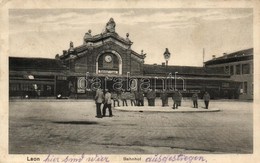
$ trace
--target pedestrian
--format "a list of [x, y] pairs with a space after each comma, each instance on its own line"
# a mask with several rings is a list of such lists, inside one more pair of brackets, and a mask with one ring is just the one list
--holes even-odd
[[138, 106], [144, 106], [144, 95], [142, 91], [139, 91], [138, 94]]
[[198, 108], [198, 94], [196, 93], [195, 92], [192, 96], [193, 106], [194, 108]]
[[102, 118], [101, 111], [101, 105], [104, 99], [104, 95], [101, 89], [97, 89], [95, 97], [96, 107], [96, 117], [98, 118]]
[[128, 106], [127, 101], [127, 94], [124, 89], [123, 91], [122, 89], [121, 98], [123, 106], [126, 106], [124, 105]]
[[113, 104], [115, 108], [116, 104], [115, 104], [117, 101], [117, 106], [120, 107], [119, 99], [118, 94], [117, 92], [113, 92], [111, 95], [111, 96], [113, 100]]
[[173, 104], [173, 109], [178, 109], [178, 101], [179, 95], [177, 91], [176, 90], [173, 94], [172, 98], [174, 103]]
[[132, 91], [131, 90], [130, 95], [131, 106], [136, 106], [136, 102], [135, 99], [136, 101], [135, 93], [136, 92]]
[[147, 93], [148, 106], [155, 106], [155, 104], [156, 92], [154, 90], [150, 89], [149, 89]]
[[181, 106], [182, 98], [182, 94], [179, 90], [178, 92], [178, 106]]
[[109, 117], [112, 117], [113, 116], [111, 106], [112, 101], [111, 98], [111, 94], [107, 88], [105, 91], [104, 101], [103, 112], [103, 117], [107, 116], [106, 115], [106, 111], [107, 107], [109, 111]]
[[205, 92], [204, 96], [203, 97], [206, 109], [208, 109], [210, 98], [210, 96], [208, 92]]
[[139, 102], [138, 91], [134, 91], [135, 96], [135, 100], [136, 106], [139, 106]]
[[160, 97], [162, 101], [162, 107], [168, 106], [168, 95], [166, 91], [164, 90], [163, 90], [160, 96]]

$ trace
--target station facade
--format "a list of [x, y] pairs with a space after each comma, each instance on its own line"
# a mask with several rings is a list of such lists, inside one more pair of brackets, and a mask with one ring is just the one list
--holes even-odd
[[[155, 89], [158, 94], [163, 90], [168, 91], [170, 95], [175, 89], [181, 91], [184, 97], [189, 97], [195, 92], [199, 93], [201, 97], [205, 91], [209, 92], [212, 98], [227, 98], [231, 99], [246, 98], [241, 95], [241, 81], [231, 74], [226, 72], [223, 66], [214, 66], [215, 62], [209, 61], [202, 67], [160, 65], [152, 64], [154, 65], [145, 64], [145, 60], [146, 54], [142, 52], [138, 53], [131, 49], [132, 42], [127, 32], [125, 37], [119, 36], [116, 32], [115, 27], [116, 25], [112, 17], [106, 25], [105, 31], [99, 34], [93, 36], [90, 29], [83, 37], [83, 44], [79, 46], [75, 47], [71, 41], [68, 50], [63, 50], [62, 55], [56, 55], [55, 59], [37, 58], [29, 58], [9, 57], [9, 92], [10, 98], [36, 98], [43, 98], [60, 96], [74, 98], [92, 98], [97, 88], [106, 88], [112, 91], [117, 91], [124, 89], [127, 91], [138, 91], [141, 89], [145, 92], [148, 88]], [[248, 86], [248, 92], [252, 89]]]

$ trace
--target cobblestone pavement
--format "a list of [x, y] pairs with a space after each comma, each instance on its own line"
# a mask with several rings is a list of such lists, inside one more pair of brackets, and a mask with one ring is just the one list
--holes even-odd
[[[95, 118], [95, 105], [93, 101], [88, 100], [52, 100], [50, 101], [44, 100], [18, 101], [9, 102], [9, 154], [46, 154], [50, 153], [57, 154], [93, 154], [97, 153], [102, 154], [154, 154], [159, 153], [163, 154], [186, 153], [194, 154], [215, 153], [253, 153], [253, 110], [251, 102], [222, 101], [210, 101], [210, 107], [219, 108], [221, 112], [185, 113], [147, 112], [126, 112], [117, 110], [113, 110], [114, 117], [105, 117], [101, 119]], [[191, 107], [191, 102], [188, 100], [182, 102], [182, 106]], [[156, 105], [160, 105], [160, 101], [156, 100]], [[199, 105], [203, 105], [202, 101], [199, 101]]]

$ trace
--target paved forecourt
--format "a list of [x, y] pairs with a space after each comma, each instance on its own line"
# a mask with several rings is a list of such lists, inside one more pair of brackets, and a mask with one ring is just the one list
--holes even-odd
[[[172, 101], [169, 100], [169, 107], [161, 107], [161, 101], [157, 99], [154, 107], [148, 107], [145, 100], [145, 107], [121, 107], [127, 111], [118, 110], [120, 108], [113, 108], [113, 117], [95, 118], [96, 112], [95, 100], [17, 100], [9, 102], [9, 154], [46, 154], [50, 153], [63, 154], [93, 154], [97, 153], [106, 154], [141, 154], [162, 153], [166, 154], [177, 153], [252, 153], [253, 145], [253, 114], [252, 103], [248, 102], [243, 102], [216, 100], [211, 100], [209, 110], [203, 109], [204, 105], [203, 101], [199, 100], [199, 109], [192, 108], [192, 104], [191, 100], [183, 100], [181, 106], [176, 110], [171, 109]], [[219, 108], [220, 111], [211, 112], [214, 108]], [[136, 108], [136, 111], [131, 111]]]

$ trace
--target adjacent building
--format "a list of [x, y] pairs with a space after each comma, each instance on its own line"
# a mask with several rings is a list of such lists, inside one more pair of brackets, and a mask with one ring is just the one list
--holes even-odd
[[253, 48], [242, 50], [236, 52], [230, 53], [229, 54], [225, 53], [220, 57], [213, 57], [213, 59], [206, 62], [205, 61], [205, 66], [208, 67], [215, 68], [219, 68], [223, 69], [224, 73], [230, 75], [231, 80], [239, 83], [239, 99], [253, 99]]

